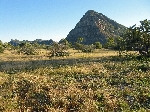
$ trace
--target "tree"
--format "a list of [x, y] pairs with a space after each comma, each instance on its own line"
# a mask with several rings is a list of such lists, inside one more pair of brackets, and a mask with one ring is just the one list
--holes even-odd
[[137, 25], [131, 26], [133, 27], [128, 28], [124, 36], [125, 37], [126, 49], [131, 49], [140, 51], [139, 52], [139, 54], [144, 55], [149, 55], [150, 53], [149, 48], [150, 50], [150, 21], [148, 21], [147, 19], [143, 21], [140, 21], [141, 25], [138, 27], [135, 26]]
[[0, 39], [0, 53], [3, 53], [4, 51], [4, 49], [2, 41]]
[[69, 48], [65, 46], [67, 45], [56, 43], [58, 42], [54, 42], [50, 47], [49, 49], [50, 51], [50, 57], [59, 56], [57, 57], [62, 56], [69, 56], [69, 52], [67, 51], [68, 49]]
[[14, 49], [14, 46], [7, 42], [5, 42], [4, 44], [3, 42], [3, 47], [8, 50], [10, 50]]
[[70, 44], [66, 39], [61, 39], [59, 42], [59, 44], [61, 44], [65, 46], [67, 50], [68, 49], [69, 49], [71, 45]]
[[41, 45], [36, 42], [35, 42], [31, 44], [33, 45], [32, 46], [36, 48], [37, 49], [43, 48], [41, 46]]
[[79, 53], [79, 50], [82, 50], [84, 45], [77, 42], [75, 42], [74, 47], [77, 51], [78, 50]]
[[81, 48], [82, 52], [88, 53], [91, 52], [93, 52], [95, 48], [95, 45], [83, 45], [82, 50]]
[[25, 43], [20, 43], [18, 47], [18, 53], [20, 53], [28, 55], [33, 55], [37, 54], [37, 50], [36, 52], [37, 49], [31, 44], [27, 42], [23, 42]]
[[117, 37], [115, 40], [116, 45], [115, 45], [114, 49], [119, 51], [119, 56], [121, 56], [124, 50], [125, 52], [126, 49], [125, 42], [123, 38], [124, 37]]
[[83, 38], [81, 37], [79, 38], [78, 38], [77, 42], [74, 43], [73, 47], [77, 50], [78, 50], [79, 53], [81, 49], [81, 52], [84, 48], [83, 49], [84, 45], [80, 43], [83, 42]]
[[101, 49], [102, 48], [102, 44], [99, 42], [95, 42], [94, 44], [96, 49]]
[[0, 53], [3, 53], [4, 51], [3, 45], [2, 47], [0, 44]]
[[109, 39], [108, 37], [106, 44], [104, 46], [105, 48], [110, 49], [114, 49], [114, 48], [116, 45], [114, 38], [110, 37]]

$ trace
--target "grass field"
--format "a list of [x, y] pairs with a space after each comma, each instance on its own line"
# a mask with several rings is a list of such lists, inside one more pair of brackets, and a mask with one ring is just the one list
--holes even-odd
[[22, 55], [18, 55], [14, 54], [9, 51], [5, 51], [5, 53], [0, 55], [0, 111], [5, 112], [150, 112], [150, 63], [149, 59], [140, 61], [136, 59], [132, 59], [131, 57], [119, 57], [117, 51], [103, 50], [96, 51], [93, 53], [80, 53], [77, 51], [71, 49], [70, 51], [71, 53], [69, 57], [54, 57], [49, 59], [47, 56], [47, 52], [41, 51], [42, 53], [39, 55], [28, 56]]
[[[47, 58], [48, 54], [48, 51], [44, 50], [40, 50], [39, 53], [39, 55], [25, 55], [17, 54], [16, 51], [10, 51], [6, 50], [3, 54], [0, 54], [0, 61], [22, 61], [37, 60], [49, 60], [48, 56]], [[78, 50], [69, 49], [70, 56], [65, 58], [67, 58], [67, 59], [74, 58], [95, 57], [111, 56], [116, 56], [118, 54], [117, 51], [105, 50], [96, 50], [92, 53], [83, 53], [76, 51]], [[62, 60], [62, 57], [55, 57], [51, 59], [59, 59], [61, 58]], [[64, 60], [65, 57], [63, 57]]]

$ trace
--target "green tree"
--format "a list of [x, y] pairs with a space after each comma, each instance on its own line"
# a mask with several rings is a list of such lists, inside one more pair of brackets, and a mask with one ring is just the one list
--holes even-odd
[[83, 49], [84, 45], [80, 43], [84, 42], [83, 41], [83, 38], [81, 37], [79, 38], [78, 38], [77, 42], [74, 43], [73, 47], [77, 50], [78, 50], [79, 53], [81, 49], [81, 52], [84, 48]]
[[59, 56], [57, 57], [62, 56], [69, 56], [69, 52], [67, 51], [68, 49], [69, 48], [65, 46], [67, 45], [56, 43], [58, 42], [54, 42], [50, 47], [49, 49], [50, 51], [50, 57]]
[[0, 39], [0, 45], [3, 45], [3, 43]]
[[19, 53], [22, 54], [20, 53], [28, 55], [33, 55], [37, 54], [37, 50], [31, 43], [25, 42], [24, 43], [20, 43], [18, 47], [18, 53]]
[[4, 48], [8, 50], [10, 50], [14, 49], [14, 46], [7, 42], [6, 41], [3, 45]]
[[125, 36], [125, 37], [126, 47], [127, 45], [126, 49], [129, 49], [138, 50], [141, 55], [149, 55], [150, 53], [149, 48], [150, 50], [150, 20], [149, 22], [146, 18], [146, 20], [140, 21], [140, 26], [138, 27], [135, 26], [137, 25], [131, 26], [133, 27], [128, 28], [124, 36]]
[[115, 40], [116, 45], [115, 45], [114, 49], [119, 51], [119, 56], [121, 56], [124, 50], [125, 52], [126, 49], [125, 42], [123, 38], [124, 37], [117, 37]]
[[95, 48], [95, 45], [83, 45], [82, 50], [81, 48], [82, 52], [88, 53], [91, 52], [93, 52]]
[[59, 42], [59, 44], [61, 44], [65, 46], [67, 50], [68, 49], [71, 47], [71, 46], [69, 42], [65, 39], [61, 39]]
[[41, 45], [36, 42], [35, 42], [31, 45], [34, 47], [37, 49], [43, 48], [41, 46]]
[[3, 45], [2, 47], [0, 44], [0, 53], [3, 53], [4, 51]]
[[101, 49], [102, 48], [102, 44], [99, 42], [95, 42], [94, 44], [96, 49]]
[[114, 49], [114, 48], [116, 45], [114, 38], [110, 37], [109, 39], [108, 37], [106, 44], [104, 46], [105, 48], [110, 49]]
[[0, 53], [3, 53], [4, 51], [4, 49], [2, 41], [0, 39]]
[[77, 42], [75, 42], [74, 47], [75, 49], [79, 51], [80, 50], [82, 50], [84, 45]]

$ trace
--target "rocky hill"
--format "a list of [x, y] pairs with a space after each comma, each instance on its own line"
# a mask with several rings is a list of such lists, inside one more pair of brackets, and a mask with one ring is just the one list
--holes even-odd
[[106, 16], [101, 13], [95, 12], [94, 10], [90, 10], [88, 11], [87, 11], [76, 25], [75, 28], [70, 31], [66, 38], [69, 42], [73, 43], [77, 41], [78, 39], [78, 38], [82, 37], [84, 40], [83, 39], [83, 44], [93, 44], [94, 42], [98, 42], [98, 41], [102, 43], [102, 44], [106, 43], [107, 39], [107, 38], [112, 37], [114, 38], [119, 36], [120, 35], [125, 31], [126, 27], [118, 23], [113, 20], [110, 19]]

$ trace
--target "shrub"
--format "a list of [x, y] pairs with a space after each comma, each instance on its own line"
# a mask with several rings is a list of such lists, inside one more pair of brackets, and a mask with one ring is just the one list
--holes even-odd
[[1, 44], [0, 46], [0, 53], [3, 53], [4, 52], [4, 48]]

